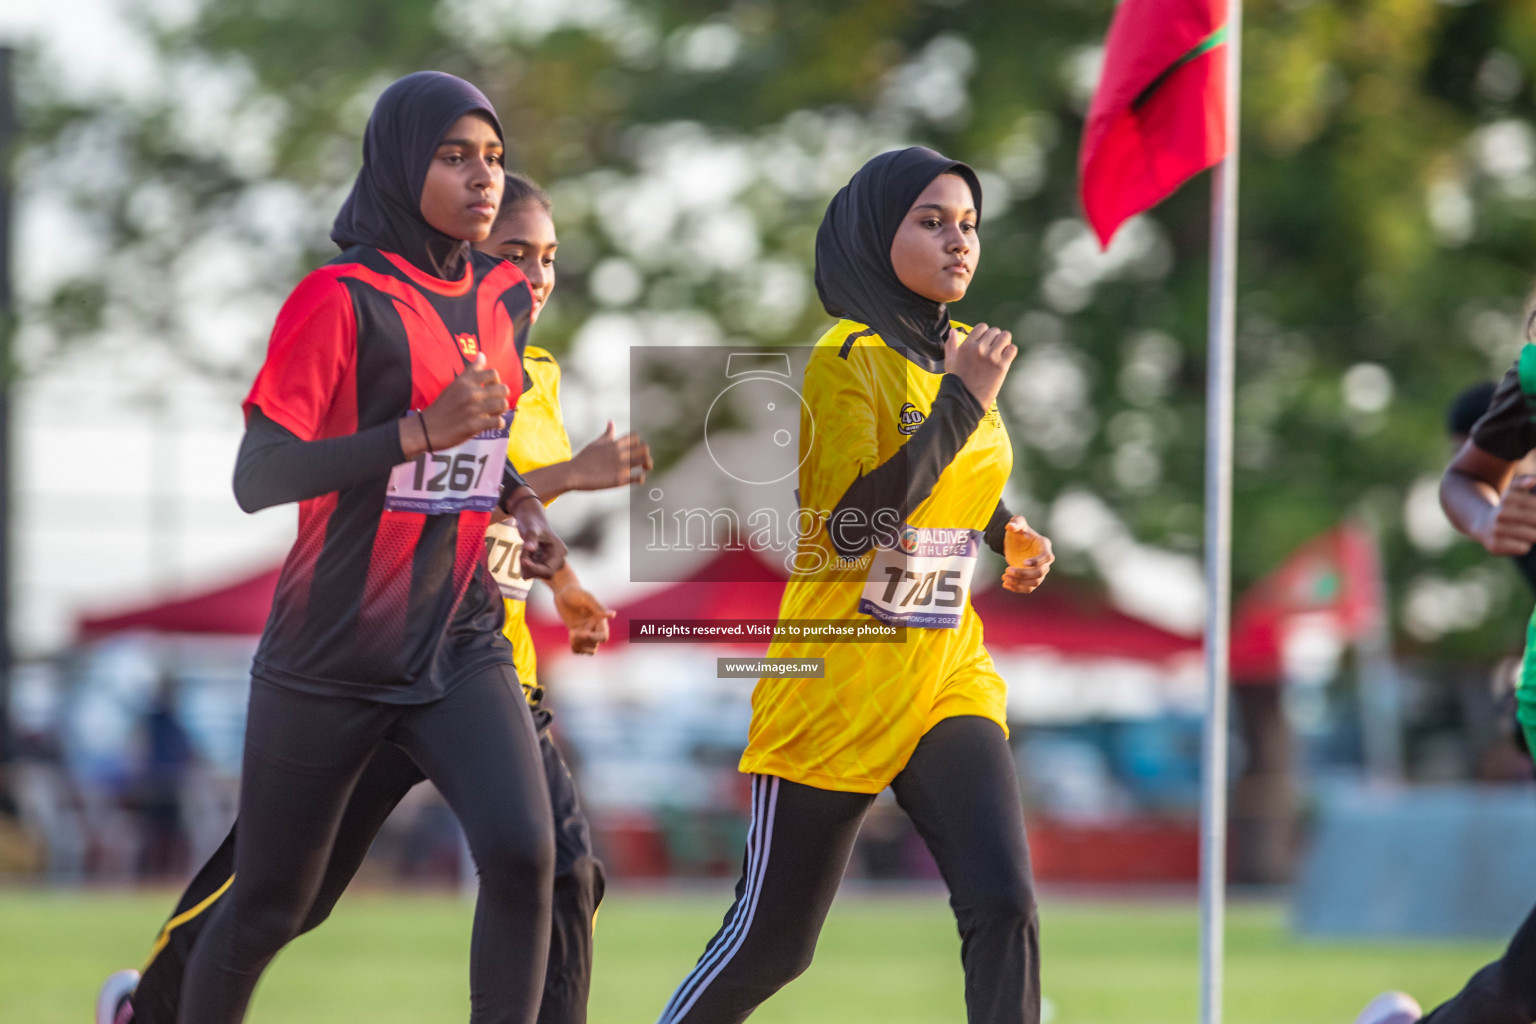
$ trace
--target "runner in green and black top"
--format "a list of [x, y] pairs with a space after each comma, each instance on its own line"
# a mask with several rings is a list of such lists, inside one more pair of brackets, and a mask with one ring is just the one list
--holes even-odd
[[[1536, 496], [1531, 493], [1536, 477], [1518, 474], [1521, 462], [1536, 448], [1536, 344], [1526, 344], [1516, 362], [1496, 387], [1487, 411], [1473, 426], [1469, 438], [1448, 467], [1441, 487], [1442, 505], [1457, 528], [1483, 545], [1491, 554], [1514, 557], [1528, 556], [1536, 542]], [[1535, 614], [1517, 687], [1518, 717], [1529, 746], [1536, 735], [1536, 641]]]
[[[1536, 476], [1518, 475], [1519, 463], [1536, 448], [1536, 343], [1527, 343], [1495, 390], [1486, 413], [1472, 426], [1470, 435], [1443, 474], [1440, 493], [1442, 506], [1456, 529], [1482, 544], [1493, 556], [1526, 556], [1536, 544]], [[1536, 1019], [1536, 912], [1533, 908], [1501, 958], [1481, 969], [1455, 997], [1421, 1018], [1418, 1004], [1402, 993], [1386, 993], [1374, 1000], [1357, 1019], [1356, 1024], [1410, 1024], [1421, 1019], [1426, 1024], [1529, 1024]], [[1536, 615], [1533, 611], [1516, 692], [1518, 720], [1530, 750], [1536, 752]]]
[[[1453, 401], [1446, 414], [1446, 434], [1452, 453], [1459, 451], [1471, 437], [1473, 427], [1490, 410], [1497, 387], [1497, 381], [1485, 380], [1463, 390]], [[1530, 591], [1536, 594], [1536, 548], [1524, 554], [1510, 559]], [[1521, 472], [1529, 472], [1536, 468], [1536, 458], [1528, 457], [1522, 460]]]

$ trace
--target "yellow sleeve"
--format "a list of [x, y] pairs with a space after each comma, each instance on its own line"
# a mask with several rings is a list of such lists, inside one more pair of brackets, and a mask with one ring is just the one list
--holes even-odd
[[574, 453], [569, 436], [565, 426], [560, 398], [560, 386], [562, 379], [562, 370], [552, 355], [545, 354], [549, 362], [550, 379], [547, 386], [547, 398], [550, 408], [550, 417], [557, 443], [562, 447], [565, 453], [565, 460], [569, 460]]
[[819, 345], [808, 360], [803, 395], [807, 408], [802, 417], [801, 442], [809, 447], [799, 473], [801, 506], [814, 512], [831, 512], [855, 480], [879, 465], [879, 449], [874, 406], [874, 381], [867, 358], [868, 351], [856, 345], [840, 356], [841, 346]]
[[[558, 396], [560, 377], [559, 365], [547, 351], [530, 345], [525, 354], [525, 367], [532, 385], [520, 397], [508, 439], [508, 456], [519, 470], [524, 472], [567, 461], [572, 457], [572, 449], [564, 424]], [[555, 499], [546, 500], [546, 505]]]

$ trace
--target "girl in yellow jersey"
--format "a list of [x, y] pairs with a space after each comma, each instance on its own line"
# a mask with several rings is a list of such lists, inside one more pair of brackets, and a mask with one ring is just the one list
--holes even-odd
[[932, 852], [949, 888], [960, 931], [967, 1014], [971, 1024], [1036, 1024], [1039, 1018], [1038, 929], [1020, 800], [1005, 724], [1006, 687], [982, 644], [982, 627], [968, 599], [981, 541], [1002, 552], [1010, 535], [1038, 551], [1007, 570], [1002, 585], [1023, 594], [1040, 585], [1052, 562], [1049, 546], [1000, 502], [1013, 454], [994, 400], [1016, 351], [1007, 332], [980, 325], [973, 331], [948, 320], [947, 304], [964, 296], [978, 260], [981, 189], [971, 168], [923, 148], [884, 153], [867, 163], [829, 205], [816, 242], [816, 282], [823, 305], [839, 322], [819, 341], [806, 366], [798, 494], [806, 529], [781, 606], [781, 619], [878, 620], [907, 626], [904, 643], [777, 642], [769, 657], [825, 660], [823, 678], [762, 678], [754, 692], [752, 726], [740, 769], [752, 775], [753, 805], [744, 872], [723, 925], [662, 1012], [660, 1024], [736, 1023], [807, 967], [864, 815], [880, 791], [889, 786]]
[[[604, 890], [603, 870], [593, 851], [589, 825], [580, 806], [574, 782], [550, 734], [551, 713], [541, 705], [545, 690], [538, 684], [536, 654], [525, 616], [530, 583], [519, 574], [521, 541], [511, 521], [491, 525], [487, 532], [487, 559], [505, 600], [506, 618], [503, 632], [512, 643], [518, 678], [534, 715], [555, 821], [556, 855], [550, 952], [538, 1024], [580, 1024], [585, 1021], [593, 960], [592, 924]], [[641, 482], [651, 465], [649, 449], [634, 433], [617, 436], [611, 421], [603, 434], [573, 455], [559, 401], [560, 367], [549, 351], [529, 344], [523, 358], [524, 388], [508, 441], [508, 457], [547, 504], [567, 491], [603, 489]], [[535, 324], [554, 287], [557, 243], [548, 195], [529, 179], [508, 172], [501, 209], [482, 250], [511, 261], [527, 276], [533, 298], [530, 320]], [[549, 582], [558, 612], [569, 631], [572, 651], [589, 655], [608, 638], [608, 620], [614, 614], [582, 586], [568, 561]]]
[[[537, 683], [534, 649], [524, 613], [529, 583], [518, 574], [520, 540], [514, 527], [493, 527], [488, 542], [490, 565], [506, 600], [505, 634], [512, 643], [519, 682], [532, 708], [555, 824], [554, 898], [549, 953], [537, 1024], [583, 1024], [592, 971], [592, 923], [605, 881], [571, 777], [549, 733], [551, 713], [542, 707], [543, 690]], [[611, 422], [604, 434], [573, 455], [559, 406], [559, 366], [546, 350], [530, 345], [523, 356], [524, 389], [508, 442], [510, 460], [531, 472], [525, 479], [547, 503], [566, 491], [603, 489], [642, 481], [651, 464], [649, 448], [633, 434], [617, 437]], [[179, 1020], [181, 984], [187, 960], [231, 880], [235, 829], [195, 876], [154, 943], [145, 972], [121, 971], [111, 976], [98, 997], [97, 1024], [175, 1024]], [[337, 831], [337, 839], [318, 893], [301, 930], [309, 931], [324, 921], [357, 870], [384, 821], [408, 791], [425, 776], [399, 747], [383, 744], [359, 777]], [[488, 237], [476, 247], [516, 264], [528, 280], [533, 300], [529, 322], [536, 321], [554, 286], [557, 243], [548, 195], [529, 179], [508, 172], [497, 218]], [[574, 652], [591, 654], [608, 636], [609, 610], [585, 590], [568, 563], [550, 582]]]
[[[610, 421], [603, 434], [573, 455], [559, 402], [560, 367], [549, 351], [529, 344], [523, 359], [524, 389], [509, 437], [508, 456], [513, 464], [534, 474], [531, 485], [547, 504], [568, 491], [605, 489], [641, 482], [651, 466], [649, 447], [633, 432], [619, 437]], [[533, 297], [531, 321], [537, 320], [555, 285], [555, 255], [558, 248], [548, 194], [524, 176], [509, 172], [501, 211], [482, 250], [515, 264], [528, 279]], [[505, 599], [506, 619], [503, 632], [512, 643], [520, 681], [542, 727], [547, 724], [547, 712], [538, 714], [543, 693], [537, 682], [535, 649], [526, 622], [526, 599], [532, 583], [520, 575], [520, 539], [512, 522], [495, 523], [487, 532], [487, 557]], [[574, 570], [567, 563], [549, 581], [559, 615], [570, 630], [573, 652], [590, 653], [608, 638], [607, 620], [614, 615], [581, 586]]]

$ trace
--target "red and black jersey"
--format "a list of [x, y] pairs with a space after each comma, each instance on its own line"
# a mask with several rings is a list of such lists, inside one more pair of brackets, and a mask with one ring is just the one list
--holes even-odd
[[[482, 543], [491, 512], [479, 506], [440, 511], [403, 510], [395, 496], [398, 469], [300, 503], [298, 536], [281, 574], [269, 620], [256, 653], [253, 673], [266, 681], [310, 692], [400, 703], [434, 701], [462, 674], [509, 656], [500, 641], [501, 601], [485, 570]], [[526, 342], [532, 296], [521, 272], [507, 262], [473, 251], [460, 281], [448, 282], [426, 275], [396, 255], [358, 245], [302, 279], [279, 313], [264, 363], [245, 403], [305, 442], [353, 434], [427, 407], [481, 352], [516, 397], [522, 392], [521, 354]], [[416, 466], [418, 492], [439, 474], [436, 465]], [[502, 472], [499, 464], [463, 472]]]

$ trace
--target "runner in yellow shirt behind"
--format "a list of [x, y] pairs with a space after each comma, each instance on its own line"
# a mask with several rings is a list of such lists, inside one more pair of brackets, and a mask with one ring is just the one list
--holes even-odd
[[[593, 963], [592, 926], [605, 887], [602, 866], [594, 854], [590, 832], [573, 780], [550, 734], [551, 713], [543, 707], [544, 688], [538, 683], [536, 654], [526, 618], [526, 601], [531, 583], [519, 574], [521, 543], [515, 526], [509, 520], [487, 528], [487, 559], [506, 604], [505, 634], [512, 643], [518, 677], [533, 713], [554, 813], [556, 853], [551, 943], [538, 1024], [581, 1024], [585, 1019]], [[652, 465], [648, 447], [634, 433], [618, 436], [611, 421], [602, 435], [573, 455], [559, 400], [560, 367], [549, 351], [529, 344], [523, 357], [524, 387], [508, 440], [508, 456], [546, 505], [568, 491], [605, 489], [641, 482]], [[533, 296], [531, 319], [535, 324], [555, 285], [556, 236], [549, 196], [528, 178], [508, 172], [501, 211], [482, 250], [512, 262], [527, 276]], [[548, 582], [574, 652], [588, 655], [609, 638], [608, 621], [614, 614], [582, 586], [568, 561]]]

